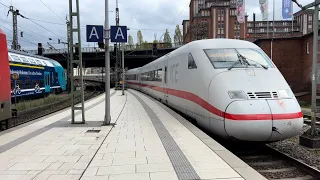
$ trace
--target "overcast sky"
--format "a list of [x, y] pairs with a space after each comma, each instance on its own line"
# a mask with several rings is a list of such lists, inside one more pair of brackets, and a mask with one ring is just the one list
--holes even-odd
[[[65, 19], [69, 9], [69, 0], [0, 0], [0, 27], [7, 35], [7, 40], [12, 40], [12, 13], [7, 17], [8, 8], [3, 5], [12, 6], [20, 10], [20, 13], [28, 18], [33, 19], [34, 22], [30, 20], [18, 17], [18, 30], [24, 32], [22, 38], [19, 31], [19, 43], [23, 49], [37, 49], [37, 43], [41, 41], [46, 49], [49, 41], [55, 48], [63, 48], [62, 44], [58, 45], [58, 38], [65, 42], [67, 37]], [[176, 25], [180, 25], [180, 29], [182, 29], [182, 19], [189, 19], [189, 6], [190, 0], [119, 0], [120, 18], [120, 25], [125, 25], [132, 29], [128, 33], [133, 37], [135, 44], [137, 41], [137, 31], [141, 29], [144, 40], [153, 42], [155, 33], [158, 40], [168, 28], [173, 41], [174, 30]], [[85, 25], [104, 25], [105, 13], [105, 0], [80, 0], [80, 13], [81, 37], [83, 46], [89, 46], [93, 47], [93, 43], [86, 43], [86, 30]], [[257, 20], [261, 19], [261, 13], [259, 7], [259, 0], [246, 0], [246, 12], [252, 20], [252, 13], [255, 12]], [[116, 0], [109, 0], [109, 15], [109, 25], [115, 25], [115, 14]], [[282, 19], [281, 14], [282, 0], [275, 0], [275, 19]], [[269, 19], [272, 20], [273, 4], [273, 0], [269, 0]], [[297, 0], [304, 6], [314, 0]], [[294, 12], [298, 11], [299, 7], [294, 4]], [[46, 21], [51, 23], [40, 22]], [[38, 23], [41, 27], [34, 23]], [[48, 38], [52, 38], [51, 42]]]

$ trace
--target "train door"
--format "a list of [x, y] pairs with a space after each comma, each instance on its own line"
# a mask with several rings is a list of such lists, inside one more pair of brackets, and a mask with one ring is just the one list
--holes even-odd
[[165, 103], [168, 103], [168, 57], [166, 57], [164, 61], [164, 74], [163, 89], [164, 96], [163, 98]]
[[44, 77], [45, 87], [45, 91], [46, 93], [50, 93], [50, 72], [44, 72]]

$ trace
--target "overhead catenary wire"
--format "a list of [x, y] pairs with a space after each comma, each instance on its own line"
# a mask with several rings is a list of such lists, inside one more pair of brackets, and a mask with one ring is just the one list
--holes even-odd
[[[58, 35], [52, 31], [39, 24], [36, 22], [31, 18], [24, 16], [20, 15], [22, 18], [30, 20], [30, 21], [44, 29], [50, 32], [55, 35], [61, 39], [66, 40], [66, 39]], [[0, 2], [0, 4], [4, 5], [4, 6], [8, 8], [10, 7]]]
[[[25, 18], [33, 21], [36, 21], [45, 23], [57, 25], [61, 25], [63, 26], [66, 24], [54, 22], [48, 21], [43, 20], [35, 19], [28, 17], [29, 18]], [[145, 28], [147, 29], [141, 29], [133, 27], [130, 27], [130, 29], [134, 30], [138, 30], [153, 31], [163, 31], [165, 30], [155, 29], [151, 29]], [[175, 21], [183, 11], [186, 8], [183, 8], [175, 19], [170, 25], [167, 29], [169, 29], [169, 28]], [[86, 26], [81, 26], [81, 28], [86, 28]], [[9, 7], [3, 4], [5, 7], [9, 8]], [[59, 16], [58, 17], [62, 20]]]
[[25, 19], [27, 19], [34, 23], [35, 24], [50, 32], [58, 37], [59, 37], [64, 40], [66, 41], [66, 39], [61, 36], [60, 36], [52, 31], [44, 27], [31, 19], [30, 19], [26, 17]]
[[[42, 25], [36, 22], [48, 23], [49, 24], [64, 26], [66, 24], [62, 23], [49, 21], [39, 19], [35, 19], [28, 17], [26, 15], [22, 17], [29, 20], [33, 23], [51, 33], [58, 37], [60, 39], [64, 41], [66, 41], [66, 40], [65, 36], [61, 36]], [[134, 30], [151, 31], [164, 31], [166, 30], [155, 29], [143, 28], [139, 29], [139, 28], [130, 27], [130, 29]], [[183, 11], [184, 11], [188, 4], [179, 12], [179, 13], [172, 22], [167, 29], [169, 30], [169, 29], [172, 25], [177, 19]], [[61, 20], [63, 21], [63, 19], [56, 14], [49, 6], [45, 4], [43, 0], [40, 0], [51, 12]], [[37, 33], [33, 31], [29, 30], [27, 30], [35, 34], [48, 38], [40, 33]], [[0, 4], [7, 8], [9, 8], [9, 6], [4, 4], [1, 1]], [[79, 28], [84, 28], [87, 26], [82, 26]], [[174, 29], [170, 29], [171, 32]], [[26, 29], [26, 30], [28, 29], [24, 28], [22, 29]], [[75, 37], [76, 39], [78, 38], [76, 37]]]
[[8, 18], [8, 14], [6, 17], [6, 18], [0, 26], [1, 27], [4, 25]]
[[57, 25], [61, 25], [64, 26], [67, 24], [53, 22], [41, 20], [29, 18], [30, 19], [32, 20], [41, 22], [46, 23]]
[[[64, 24], [63, 24], [52, 22], [42, 20], [32, 19], [34, 18], [25, 17], [28, 15], [23, 16], [22, 14], [21, 16], [22, 18], [30, 20], [31, 22], [50, 32], [55, 35], [60, 39], [66, 41], [66, 38], [63, 37], [59, 35], [45, 27], [34, 21], [46, 22], [47, 23], [59, 25], [66, 25]], [[19, 25], [17, 26], [23, 29], [27, 30], [35, 34], [40, 35], [43, 37], [47, 38], [49, 37], [45, 36], [40, 33], [35, 32], [22, 27]], [[13, 25], [11, 24], [10, 23], [10, 22], [6, 20], [0, 19], [0, 20], [3, 21], [3, 25], [4, 24]], [[0, 4], [1, 4], [7, 8], [11, 8], [10, 7], [0, 2]], [[27, 39], [30, 43], [36, 44], [26, 38], [23, 39]], [[30, 35], [29, 35], [30, 37], [32, 36]], [[34, 39], [36, 38], [31, 38]], [[21, 32], [20, 30], [19, 32]], [[77, 40], [77, 37], [76, 38]]]
[[[9, 7], [1, 2], [0, 3], [0, 4], [8, 8], [9, 8]], [[9, 12], [8, 14], [7, 12], [7, 14], [5, 22], [8, 18]], [[4, 21], [0, 26], [1, 28], [4, 24]]]
[[[38, 45], [27, 38], [21, 38], [23, 39], [19, 39], [19, 40], [30, 43], [31, 44]], [[10, 32], [12, 36], [12, 30], [4, 26], [3, 25], [4, 28], [10, 31]]]
[[6, 5], [1, 2], [0, 3], [0, 4], [8, 8], [10, 7]]
[[[25, 31], [24, 33], [26, 34], [37, 42], [37, 43], [36, 43], [25, 37], [23, 37], [19, 39], [20, 41], [35, 45], [37, 45], [38, 42], [46, 43], [45, 42], [47, 41], [40, 40], [40, 41], [35, 38], [28, 33], [28, 35]], [[2, 27], [9, 31], [8, 35], [9, 34], [11, 36], [12, 36], [12, 32], [14, 32], [9, 28], [5, 26]], [[12, 24], [10, 22], [6, 21], [5, 24], [12, 26]], [[33, 32], [37, 34], [39, 34], [35, 32], [24, 28], [23, 29]], [[49, 48], [49, 46], [48, 46], [45, 44], [43, 45]], [[17, 30], [20, 32], [23, 32], [19, 30]], [[42, 35], [42, 36], [47, 38], [47, 37]], [[1, 19], [0, 19], [0, 20], [4, 21]], [[20, 27], [21, 28], [22, 30], [22, 27]]]
[[60, 17], [49, 7], [41, 0], [40, 0], [42, 4], [46, 6], [54, 15], [55, 13], [55, 17], [56, 15], [60, 20], [64, 22], [64, 20]]
[[[139, 30], [152, 31], [164, 31], [166, 30], [154, 29], [142, 29], [134, 28], [130, 27], [130, 30]], [[171, 30], [173, 30], [172, 28]]]
[[185, 9], [189, 4], [189, 1], [179, 13], [176, 17], [168, 27], [167, 29], [169, 29], [177, 19], [180, 15]]
[[[20, 25], [17, 26], [19, 27], [17, 28], [22, 29], [29, 32], [36, 34], [37, 36], [41, 35], [40, 36], [47, 38], [47, 36], [45, 36], [34, 31], [28, 29]], [[4, 21], [4, 24], [8, 24], [8, 25], [12, 26], [12, 23], [8, 21], [4, 20], [0, 18], [0, 21]], [[29, 36], [32, 36], [29, 34], [28, 32]], [[19, 31], [21, 32], [20, 29]]]

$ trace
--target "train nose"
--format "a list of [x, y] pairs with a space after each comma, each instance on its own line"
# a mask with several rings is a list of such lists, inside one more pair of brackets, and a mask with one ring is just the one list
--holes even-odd
[[267, 101], [270, 107], [272, 113], [273, 119], [273, 130], [272, 135], [268, 141], [276, 141], [285, 139], [290, 138], [299, 134], [303, 127], [303, 115], [301, 111], [300, 105], [298, 103], [295, 99], [281, 99], [279, 100], [269, 100]]
[[244, 141], [276, 141], [292, 137], [298, 134], [301, 129], [303, 125], [303, 120], [301, 110], [299, 106], [294, 99], [283, 99], [281, 100], [255, 100], [235, 101], [230, 104], [227, 108], [225, 112], [225, 129], [228, 135], [233, 138]]

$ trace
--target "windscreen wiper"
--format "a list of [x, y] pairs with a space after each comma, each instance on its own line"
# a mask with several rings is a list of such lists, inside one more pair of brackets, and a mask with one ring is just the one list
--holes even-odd
[[249, 59], [242, 55], [236, 50], [239, 57], [240, 56], [241, 57], [244, 62], [245, 62], [250, 66], [252, 65], [246, 60], [249, 60], [253, 62], [258, 64], [265, 69], [268, 69], [268, 67], [260, 63], [253, 60]]
[[[244, 64], [243, 62], [242, 62], [244, 58], [242, 58], [242, 57], [237, 51], [238, 60], [239, 61], [237, 61], [233, 64], [232, 65], [232, 66], [227, 69], [230, 70], [235, 66], [239, 64], [239, 63]], [[250, 64], [245, 60], [243, 61], [248, 64]]]
[[247, 60], [245, 61], [249, 60], [253, 62], [258, 64], [265, 69], [268, 69], [268, 67], [260, 63], [253, 60], [249, 59], [245, 57], [243, 57]]

